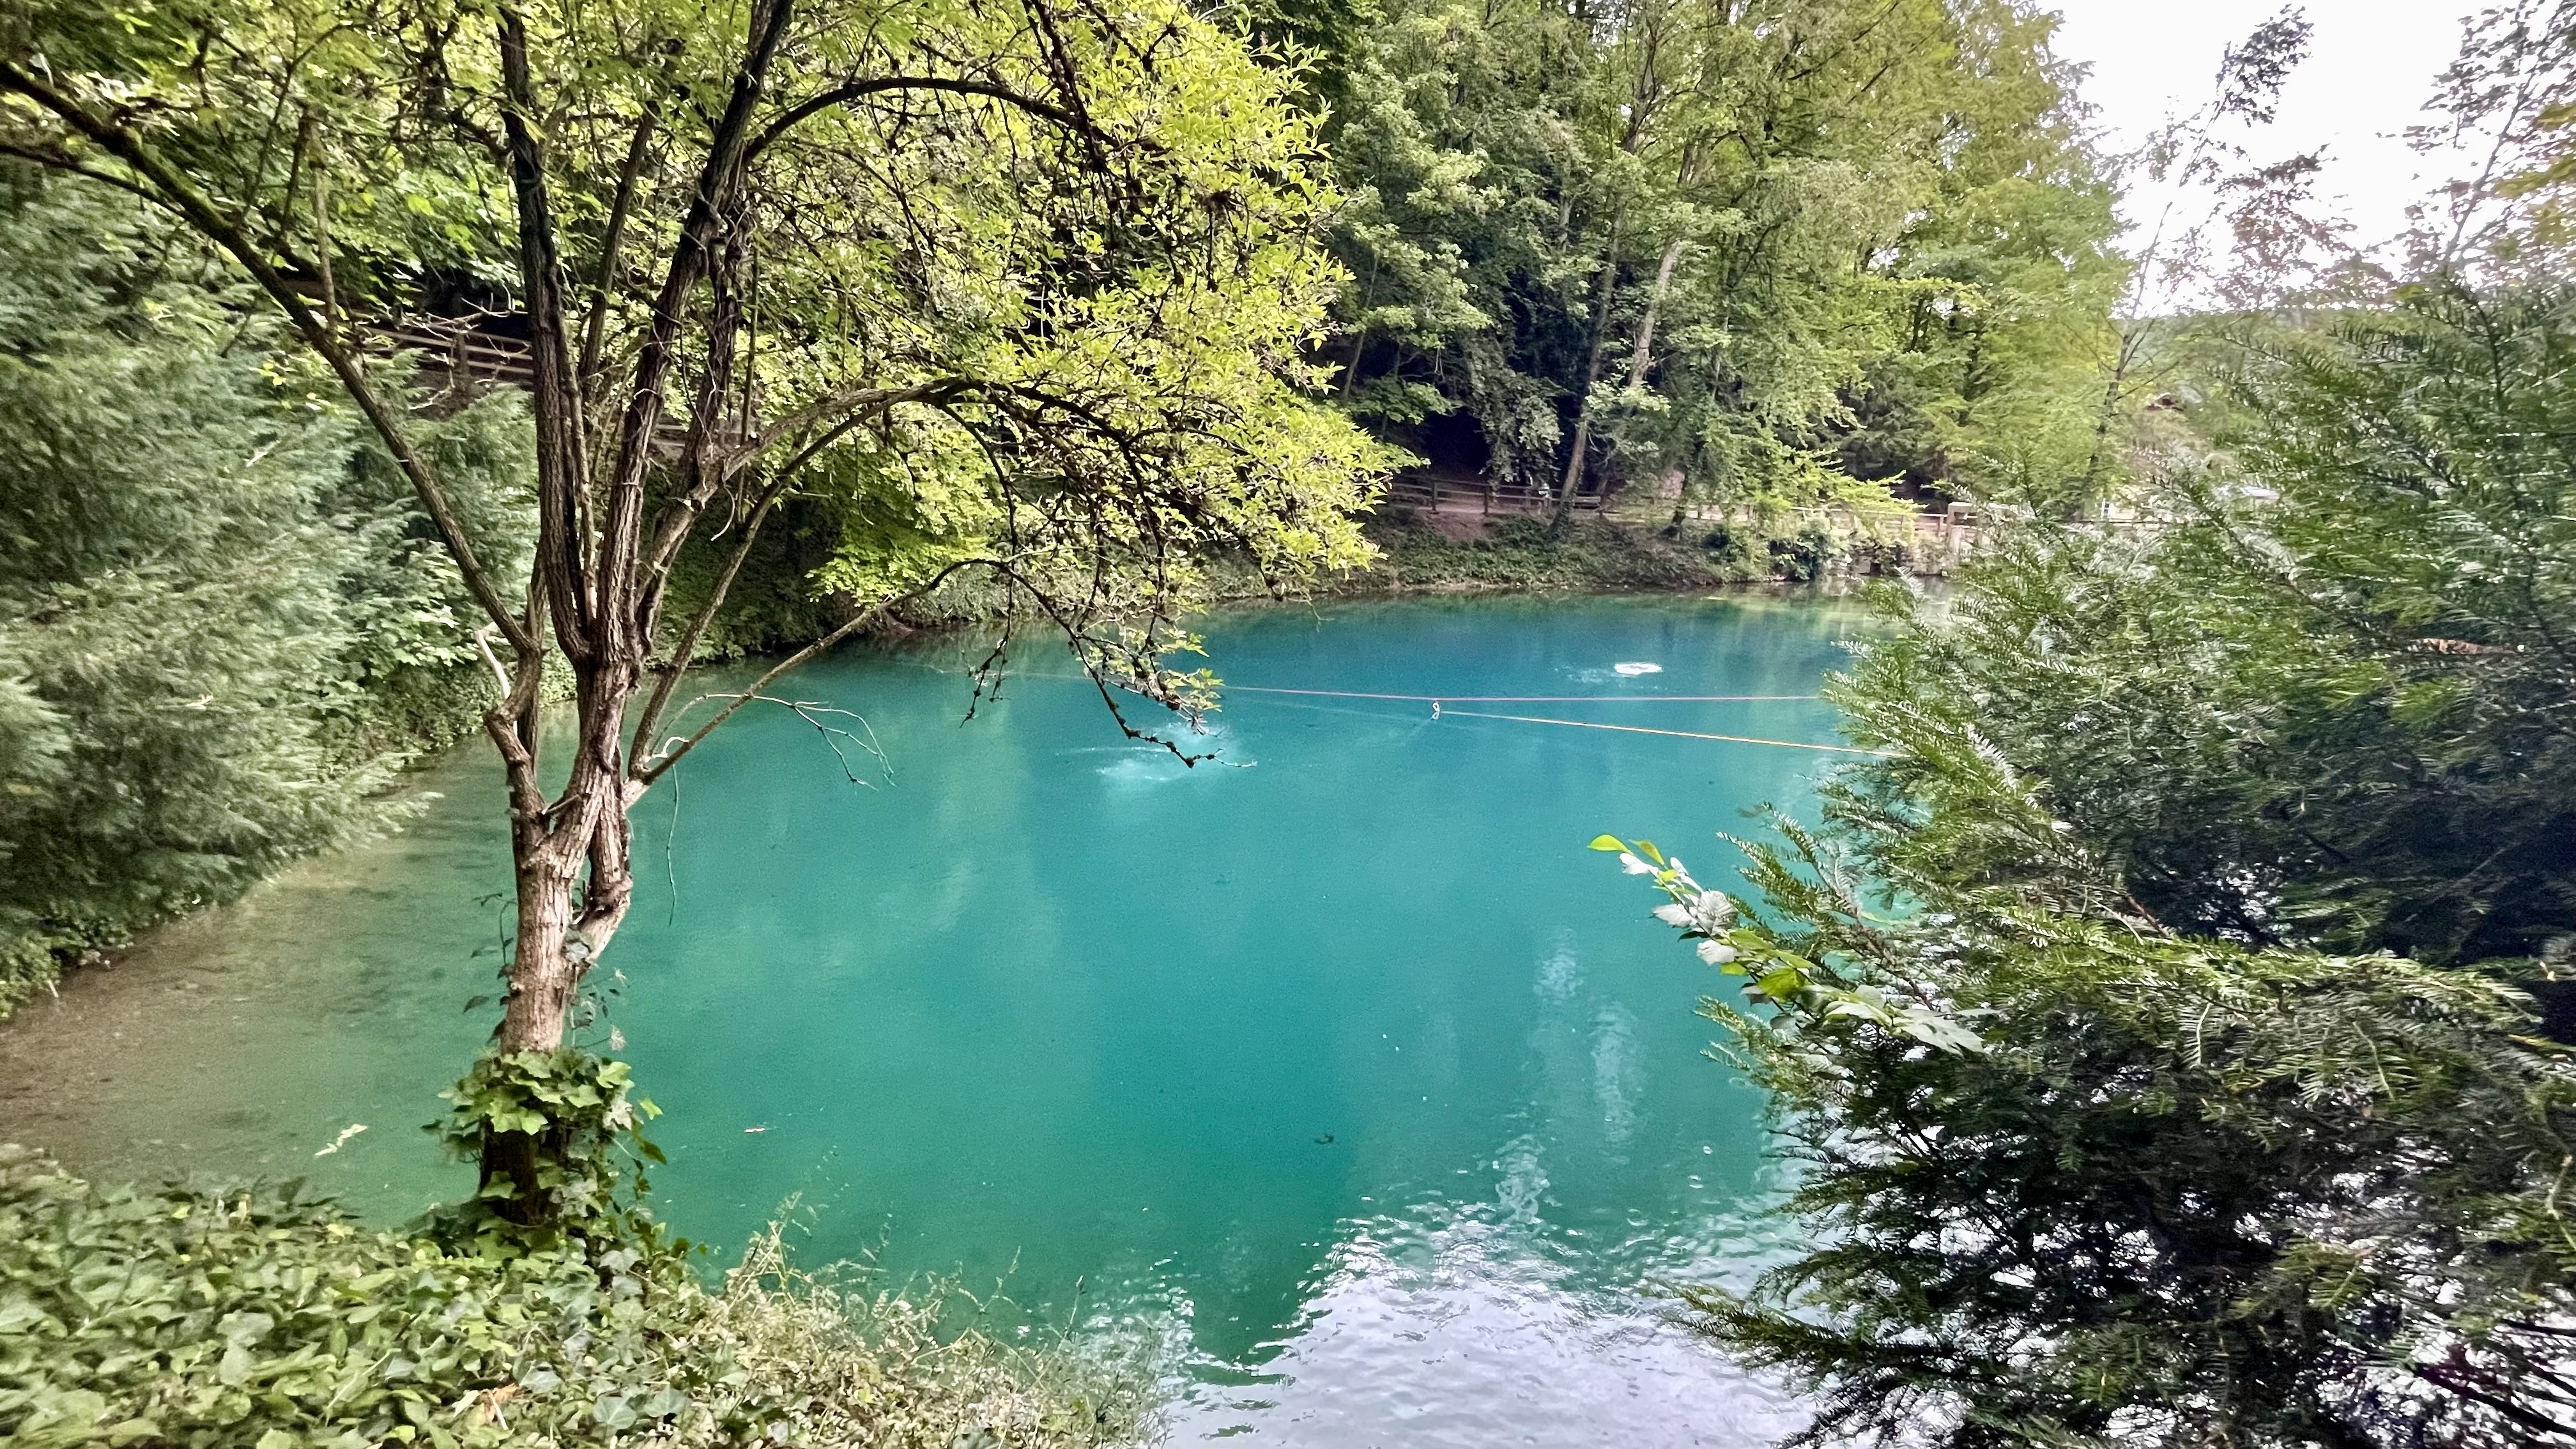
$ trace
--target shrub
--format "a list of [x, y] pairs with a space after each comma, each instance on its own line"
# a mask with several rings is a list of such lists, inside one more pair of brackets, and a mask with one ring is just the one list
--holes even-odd
[[1056, 1350], [1026, 1351], [975, 1331], [943, 1332], [946, 1293], [861, 1287], [795, 1273], [773, 1229], [712, 1292], [663, 1259], [628, 1248], [487, 1255], [447, 1251], [425, 1237], [369, 1230], [292, 1186], [222, 1191], [97, 1188], [23, 1148], [0, 1145], [0, 1440], [31, 1449], [84, 1445], [265, 1449], [395, 1443], [451, 1448], [617, 1442], [679, 1446], [762, 1442], [937, 1449], [973, 1442], [1056, 1449], [1116, 1442], [1136, 1432], [1134, 1381]]
[[1793, 582], [1811, 582], [1824, 576], [1835, 558], [1835, 539], [1830, 529], [1819, 523], [1810, 523], [1789, 536], [1770, 539], [1768, 547], [1775, 575]]

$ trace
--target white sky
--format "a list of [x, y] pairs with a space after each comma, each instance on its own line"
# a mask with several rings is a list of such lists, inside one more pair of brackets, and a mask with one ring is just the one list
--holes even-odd
[[[2257, 159], [2272, 160], [2322, 145], [2327, 159], [2316, 192], [2355, 225], [2351, 241], [2366, 248], [2397, 234], [2406, 224], [2405, 210], [2448, 174], [2412, 152], [2401, 138], [2406, 127], [2424, 119], [2420, 109], [2457, 49], [2461, 16], [2489, 0], [2307, 0], [2303, 7], [2314, 29], [2309, 55], [2284, 90], [2278, 120], [2253, 142]], [[2064, 17], [2055, 48], [2062, 57], [2091, 67], [2080, 93], [2096, 108], [2108, 149], [2122, 150], [2170, 116], [2194, 110], [2209, 98], [2222, 50], [2282, 9], [2283, 0], [2038, 0]]]

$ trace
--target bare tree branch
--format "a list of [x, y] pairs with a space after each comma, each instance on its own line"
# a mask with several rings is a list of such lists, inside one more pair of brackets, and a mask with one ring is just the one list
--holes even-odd
[[[761, 696], [770, 684], [851, 636], [862, 628], [887, 616], [892, 609], [931, 593], [959, 572], [976, 567], [1002, 568], [998, 561], [981, 558], [956, 561], [942, 568], [927, 582], [866, 608], [829, 633], [770, 669], [699, 729], [664, 752], [639, 753], [631, 777], [641, 785], [649, 787], [748, 702]], [[639, 739], [638, 744], [649, 749], [649, 744]]]
[[625, 232], [644, 164], [649, 159], [651, 142], [656, 129], [657, 114], [649, 105], [638, 121], [627, 152], [602, 237], [599, 264], [592, 282], [592, 301], [576, 378], [587, 390], [599, 373], [609, 312], [620, 264]]
[[796, 105], [768, 125], [744, 152], [746, 165], [757, 158], [792, 129], [817, 114], [872, 95], [905, 90], [928, 91], [973, 96], [999, 100], [1071, 130], [1088, 134], [1094, 129], [1085, 118], [1061, 107], [995, 83], [959, 78], [915, 76], [891, 76], [850, 82], [822, 92]]
[[743, 534], [708, 595], [688, 623], [672, 650], [670, 667], [663, 673], [633, 731], [636, 741], [649, 741], [677, 684], [687, 672], [697, 646], [724, 601], [757, 540], [766, 517], [786, 490], [784, 477], [765, 492], [744, 523]]
[[755, 0], [751, 18], [751, 32], [726, 109], [711, 136], [681, 232], [654, 305], [621, 422], [608, 489], [607, 516], [602, 527], [596, 570], [604, 588], [616, 592], [616, 605], [602, 610], [603, 645], [623, 649], [639, 642], [631, 636], [643, 627], [633, 590], [642, 523], [644, 485], [691, 294], [704, 277], [740, 179], [752, 117], [764, 95], [768, 72], [794, 12], [794, 0]]
[[581, 505], [589, 464], [584, 415], [565, 329], [566, 298], [543, 142], [534, 128], [538, 113], [524, 20], [515, 7], [503, 6], [496, 20], [506, 103], [502, 109], [517, 218], [523, 311], [528, 320], [538, 451], [538, 567], [558, 643], [570, 658], [585, 659], [598, 647], [595, 622], [604, 602], [588, 571], [590, 543]]

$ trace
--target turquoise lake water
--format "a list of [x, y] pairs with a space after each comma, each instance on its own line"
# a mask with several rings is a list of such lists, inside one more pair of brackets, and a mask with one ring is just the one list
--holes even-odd
[[[1080, 681], [1021, 676], [971, 720], [954, 650], [847, 651], [780, 688], [863, 716], [886, 763], [843, 745], [863, 788], [810, 725], [783, 711], [745, 712], [638, 809], [639, 904], [609, 958], [626, 982], [606, 1014], [660, 1104], [658, 1196], [681, 1231], [730, 1252], [791, 1200], [806, 1262], [872, 1255], [892, 1274], [959, 1273], [1045, 1319], [1159, 1341], [1171, 1367], [1173, 1436], [1288, 1444], [1753, 1445], [1794, 1425], [1795, 1405], [1716, 1360], [1640, 1292], [1666, 1280], [1743, 1283], [1777, 1252], [1779, 1166], [1765, 1157], [1758, 1096], [1702, 1052], [1712, 1029], [1690, 1007], [1722, 981], [1646, 915], [1653, 899], [1583, 844], [1601, 830], [1654, 837], [1713, 883], [1731, 880], [1732, 851], [1713, 837], [1764, 801], [1803, 813], [1833, 756], [1765, 745], [1475, 717], [1465, 712], [1831, 742], [1832, 710], [1817, 701], [1450, 703], [1234, 691], [1210, 722], [1221, 762], [1191, 768], [1122, 738]], [[460, 1187], [417, 1128], [485, 1032], [507, 870], [494, 770], [473, 746], [422, 777], [438, 797], [398, 836], [291, 872], [238, 905], [183, 923], [0, 1032], [0, 1136], [40, 1143], [98, 1175], [152, 1175], [184, 1160], [232, 1172], [304, 1173], [387, 1221]], [[1232, 684], [1349, 695], [1811, 695], [1858, 615], [1818, 602], [1649, 600], [1382, 603], [1228, 614], [1207, 626], [1210, 665]]]

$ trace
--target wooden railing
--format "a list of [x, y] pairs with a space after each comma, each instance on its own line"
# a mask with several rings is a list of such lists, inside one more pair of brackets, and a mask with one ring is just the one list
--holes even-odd
[[471, 321], [407, 318], [368, 330], [367, 350], [382, 353], [409, 351], [416, 353], [424, 370], [444, 375], [453, 382], [533, 388], [532, 354], [527, 343], [478, 330]]
[[[1390, 504], [1451, 514], [1543, 515], [1554, 511], [1556, 501], [1545, 489], [1490, 481], [1479, 478], [1423, 472], [1400, 475], [1389, 482], [1385, 495]], [[1913, 572], [1942, 576], [1957, 566], [1974, 546], [1979, 532], [1976, 510], [1968, 504], [1954, 504], [1944, 511], [1913, 513], [1900, 527], [1910, 526]], [[1789, 510], [1799, 525], [1821, 522], [1842, 538], [1865, 533], [1885, 539], [1887, 524], [1863, 530], [1849, 508], [1814, 506]], [[1682, 506], [1679, 520], [1687, 527], [1710, 528], [1744, 521], [1722, 505], [1701, 503]], [[1654, 510], [1650, 519], [1641, 511], [1637, 520], [1660, 526], [1672, 518], [1673, 501], [1668, 493], [1659, 499], [1639, 499], [1639, 507]], [[1572, 505], [1577, 509], [1601, 510], [1605, 499], [1596, 491], [1579, 492]]]
[[[1446, 476], [1436, 473], [1405, 473], [1390, 479], [1386, 491], [1387, 502], [1405, 507], [1490, 514], [1531, 514], [1552, 512], [1558, 503], [1552, 491], [1524, 483]], [[1571, 502], [1574, 509], [1598, 510], [1604, 501], [1598, 491], [1579, 490]]]
[[[525, 341], [478, 330], [474, 319], [407, 318], [365, 330], [365, 350], [382, 356], [407, 351], [415, 354], [431, 385], [443, 384], [452, 391], [505, 386], [534, 390], [533, 351]], [[664, 413], [655, 436], [655, 454], [665, 460], [678, 457], [688, 441], [687, 418]], [[749, 434], [738, 416], [719, 429], [716, 440], [720, 446], [747, 442]]]

